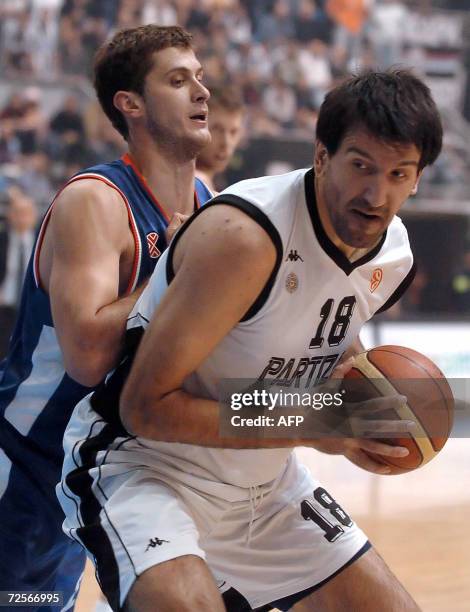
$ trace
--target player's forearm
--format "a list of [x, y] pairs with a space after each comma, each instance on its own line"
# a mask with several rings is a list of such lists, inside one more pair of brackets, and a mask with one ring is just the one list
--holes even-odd
[[270, 438], [224, 438], [219, 435], [220, 417], [220, 405], [215, 401], [196, 397], [181, 390], [172, 392], [157, 400], [137, 396], [125, 388], [121, 398], [120, 410], [121, 418], [125, 427], [132, 434], [158, 441], [175, 442], [215, 448], [247, 449], [260, 448], [289, 448], [309, 444], [299, 439], [283, 438], [276, 439]]
[[144, 284], [130, 295], [119, 299], [99, 309], [94, 316], [89, 317], [86, 321], [77, 322], [73, 335], [70, 335], [70, 340], [63, 347], [65, 365], [67, 373], [74, 379], [85, 386], [93, 387], [99, 384], [107, 374], [111, 370], [116, 366], [122, 353], [126, 328], [126, 322], [129, 314], [143, 290]]

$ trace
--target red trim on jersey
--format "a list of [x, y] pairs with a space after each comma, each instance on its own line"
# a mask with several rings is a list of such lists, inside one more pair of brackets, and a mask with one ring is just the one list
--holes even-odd
[[171, 222], [170, 221], [170, 217], [166, 210], [159, 202], [149, 187], [145, 178], [141, 173], [128, 153], [125, 153], [121, 158], [124, 163], [132, 168], [142, 185], [142, 186], [149, 196], [153, 203], [164, 217], [167, 223]]
[[125, 291], [125, 296], [134, 290], [140, 266], [141, 256], [142, 250], [138, 231], [129, 202], [124, 193], [113, 183], [106, 177], [91, 173], [85, 173], [72, 178], [57, 192], [45, 216], [40, 229], [34, 255], [34, 274], [37, 287], [41, 287], [41, 282], [39, 270], [39, 257], [46, 230], [55, 201], [67, 186], [79, 180], [100, 180], [118, 192], [123, 200], [127, 210], [130, 228], [134, 239], [135, 251], [133, 265], [128, 285]]
[[[125, 153], [121, 158], [124, 163], [132, 168], [142, 185], [142, 186], [148, 194], [152, 201], [164, 217], [167, 223], [172, 219], [165, 209], [159, 202], [153, 193], [148, 184], [145, 178], [135, 164], [131, 157], [129, 153]], [[195, 210], [197, 210], [201, 207], [197, 193], [196, 188], [194, 191], [194, 198]]]
[[200, 209], [201, 207], [201, 206], [197, 192], [196, 188], [194, 192], [194, 193], [195, 211]]

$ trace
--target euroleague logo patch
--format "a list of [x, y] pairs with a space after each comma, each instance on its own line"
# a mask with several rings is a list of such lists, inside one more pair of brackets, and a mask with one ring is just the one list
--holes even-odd
[[371, 279], [370, 282], [370, 292], [373, 293], [379, 286], [382, 280], [383, 276], [383, 272], [381, 268], [376, 268], [372, 273]]
[[159, 236], [156, 232], [152, 232], [146, 235], [149, 254], [151, 258], [157, 258], [159, 257], [161, 253], [157, 246], [157, 244]]

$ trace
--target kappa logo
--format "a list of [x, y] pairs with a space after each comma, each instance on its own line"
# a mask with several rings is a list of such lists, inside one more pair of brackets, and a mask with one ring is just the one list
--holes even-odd
[[373, 293], [379, 286], [382, 280], [383, 276], [383, 272], [381, 268], [376, 268], [372, 273], [370, 283], [370, 292]]
[[149, 254], [151, 258], [157, 258], [159, 257], [161, 253], [157, 246], [158, 239], [159, 237], [158, 233], [154, 232], [151, 232], [146, 236]]
[[158, 538], [151, 538], [145, 552], [146, 552], [150, 549], [148, 548], [155, 548], [156, 546], [160, 546], [164, 543], [169, 543], [169, 541], [160, 539]]
[[298, 253], [297, 249], [291, 249], [285, 261], [293, 261], [295, 262], [299, 260], [303, 262], [304, 261], [300, 255]]

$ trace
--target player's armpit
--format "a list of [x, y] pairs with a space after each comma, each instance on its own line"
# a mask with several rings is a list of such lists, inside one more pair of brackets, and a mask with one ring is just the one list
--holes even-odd
[[[118, 299], [120, 287], [120, 264], [122, 255], [129, 246], [130, 234], [126, 207], [121, 197], [115, 190], [97, 180], [83, 180], [68, 186], [56, 200], [47, 231], [41, 258], [42, 281], [50, 296], [52, 313], [57, 335], [64, 357], [65, 367], [70, 376], [86, 386], [93, 386], [99, 383], [105, 374], [113, 367], [120, 352], [127, 316], [136, 298]], [[44, 258], [49, 258], [49, 263], [44, 265]]]
[[147, 437], [220, 447], [218, 436], [218, 403], [195, 398], [180, 390], [186, 376], [195, 371], [216, 346], [242, 318], [259, 295], [272, 273], [276, 259], [276, 250], [268, 234], [254, 221], [235, 207], [218, 205], [204, 211], [183, 234], [175, 250], [173, 264], [175, 276], [153, 317], [144, 335], [121, 398], [121, 416], [125, 425], [134, 433]]

